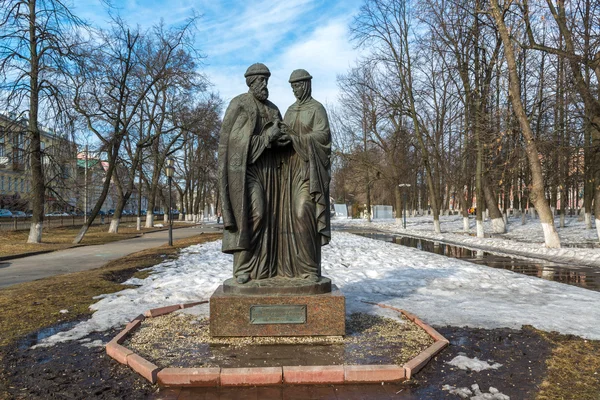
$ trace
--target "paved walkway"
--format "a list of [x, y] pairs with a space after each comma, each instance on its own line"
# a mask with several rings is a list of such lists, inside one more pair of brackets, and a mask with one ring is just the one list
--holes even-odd
[[[168, 242], [168, 230], [144, 234], [140, 237], [99, 245], [84, 246], [62, 250], [44, 254], [0, 262], [0, 287], [3, 287], [57, 275], [93, 269], [100, 267], [111, 261], [135, 252], [163, 245]], [[214, 233], [222, 231], [214, 224], [173, 229], [173, 240], [189, 237], [202, 233]]]

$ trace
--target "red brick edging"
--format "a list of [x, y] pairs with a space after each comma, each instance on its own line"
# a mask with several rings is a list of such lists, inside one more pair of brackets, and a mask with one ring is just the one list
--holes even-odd
[[153, 384], [157, 383], [162, 386], [177, 387], [224, 386], [260, 386], [286, 384], [344, 384], [396, 382], [409, 379], [422, 368], [450, 342], [439, 333], [410, 312], [382, 304], [368, 303], [393, 310], [401, 313], [428, 333], [435, 340], [433, 344], [403, 366], [393, 365], [343, 365], [321, 366], [296, 366], [236, 368], [161, 368], [121, 345], [129, 335], [139, 327], [144, 319], [167, 314], [177, 310], [208, 303], [208, 300], [192, 303], [173, 305], [149, 310], [137, 317], [106, 345], [106, 354], [119, 362], [130, 367]]

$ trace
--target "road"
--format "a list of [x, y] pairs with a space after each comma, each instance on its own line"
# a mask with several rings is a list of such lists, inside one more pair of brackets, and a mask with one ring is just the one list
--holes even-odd
[[[100, 267], [111, 261], [135, 252], [163, 245], [168, 242], [168, 230], [144, 234], [140, 237], [99, 245], [84, 246], [57, 251], [49, 253], [0, 262], [0, 288], [12, 285], [57, 275], [93, 269]], [[203, 233], [216, 233], [222, 231], [214, 224], [175, 229], [173, 231], [173, 240], [182, 239]]]

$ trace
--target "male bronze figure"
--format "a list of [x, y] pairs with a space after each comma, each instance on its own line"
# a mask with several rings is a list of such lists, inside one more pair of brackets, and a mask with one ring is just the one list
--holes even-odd
[[233, 273], [238, 284], [243, 284], [252, 279], [263, 279], [275, 276], [277, 272], [276, 245], [276, 215], [273, 211], [278, 207], [279, 180], [277, 173], [278, 159], [274, 151], [275, 143], [281, 135], [279, 128], [281, 115], [277, 107], [268, 100], [268, 80], [271, 74], [265, 64], [255, 63], [246, 70], [245, 77], [250, 91], [234, 98], [226, 111], [220, 133], [219, 150], [219, 176], [224, 228], [222, 251], [234, 255]]

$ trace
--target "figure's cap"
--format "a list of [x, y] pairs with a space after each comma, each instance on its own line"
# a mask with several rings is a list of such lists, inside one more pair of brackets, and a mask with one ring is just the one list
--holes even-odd
[[272, 76], [271, 75], [270, 71], [267, 67], [267, 66], [261, 63], [256, 63], [254, 64], [253, 64], [249, 67], [244, 75], [246, 78], [250, 76], [259, 75], [264, 75], [268, 77]]
[[302, 69], [297, 69], [292, 72], [290, 76], [289, 83], [292, 83], [312, 79], [312, 77], [306, 70]]

